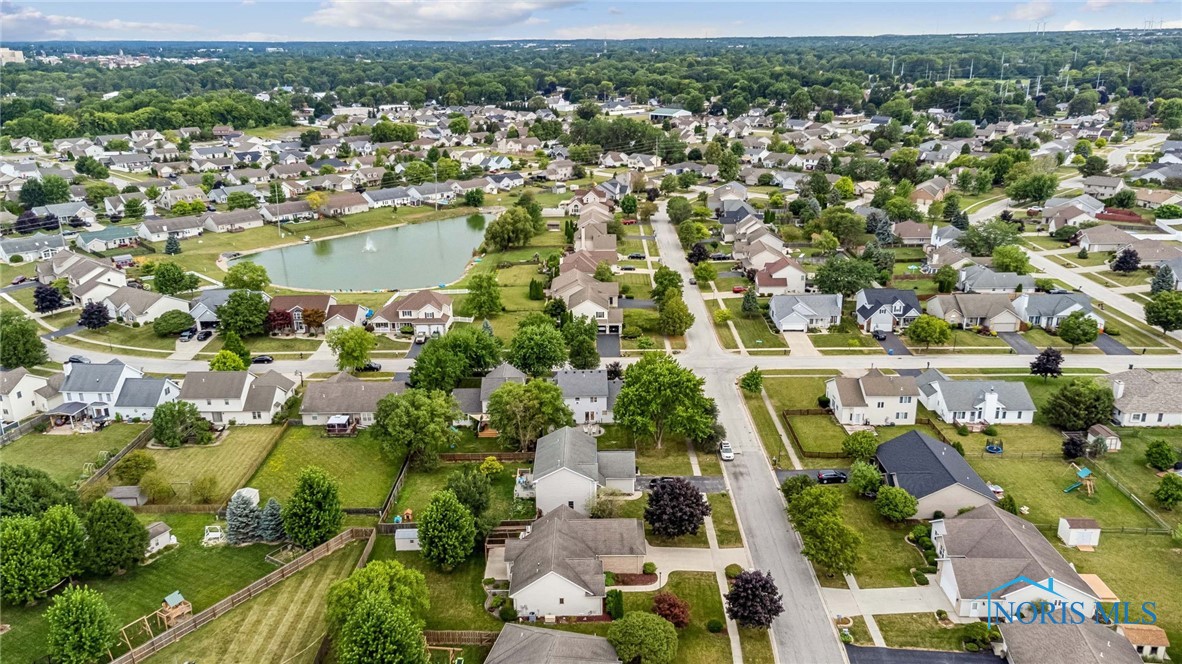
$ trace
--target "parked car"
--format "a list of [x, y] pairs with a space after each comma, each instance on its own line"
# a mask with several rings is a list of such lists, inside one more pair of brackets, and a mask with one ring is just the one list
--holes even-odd
[[18, 285], [28, 281], [28, 277], [23, 275], [19, 275], [11, 281], [11, 285]]
[[425, 332], [417, 332], [414, 337], [414, 344], [422, 344], [426, 343], [428, 337]]
[[85, 356], [77, 355], [72, 355], [67, 359], [66, 363], [71, 363], [90, 364], [91, 360]]
[[670, 482], [676, 478], [669, 476], [663, 476], [661, 477], [656, 477], [650, 480], [649, 485], [649, 490], [655, 489], [658, 485]]
[[370, 361], [363, 366], [358, 369], [359, 372], [376, 372], [381, 371], [382, 366], [378, 363]]
[[203, 341], [207, 340], [212, 337], [212, 331], [208, 330], [201, 330], [196, 336], [196, 341]]
[[697, 285], [697, 283], [696, 278], [690, 278], [688, 282], [690, 286], [691, 285]]
[[720, 458], [724, 461], [731, 461], [735, 459], [735, 454], [731, 444], [727, 441], [723, 441], [719, 447], [719, 452]]
[[735, 286], [732, 288], [732, 292], [738, 294], [745, 293], [747, 289], [745, 286]]
[[629, 266], [625, 265], [627, 266], [620, 266], [619, 270], [624, 271], [635, 271], [637, 267], [633, 266]]
[[621, 221], [623, 225], [634, 225], [638, 222], [637, 221], [636, 219], [625, 219]]
[[644, 253], [635, 252], [628, 255], [628, 259], [633, 260], [644, 260], [646, 256]]
[[845, 472], [837, 471], [821, 471], [817, 473], [817, 484], [843, 484], [848, 481], [848, 477]]
[[1073, 291], [1067, 289], [1059, 288], [1053, 288], [1046, 292], [1050, 294], [1056, 294], [1060, 295], [1065, 294], [1069, 294]]
[[711, 260], [729, 260], [731, 257], [731, 255], [723, 252], [718, 252], [710, 255]]
[[184, 330], [179, 336], [179, 341], [183, 342], [187, 342], [191, 340], [195, 336], [196, 336], [192, 330]]
[[270, 364], [274, 362], [274, 358], [269, 355], [260, 355], [255, 357], [251, 360], [251, 364]]
[[874, 339], [880, 341], [884, 341], [887, 337], [886, 332], [882, 330], [875, 330], [872, 334]]

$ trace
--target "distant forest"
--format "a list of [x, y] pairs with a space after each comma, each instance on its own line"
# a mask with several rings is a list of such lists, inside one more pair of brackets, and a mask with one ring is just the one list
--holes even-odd
[[[1146, 100], [1182, 98], [1182, 30], [945, 36], [545, 42], [482, 42], [295, 43], [275, 44], [130, 42], [13, 44], [8, 46], [47, 55], [128, 53], [165, 57], [209, 56], [222, 61], [197, 65], [157, 62], [135, 68], [111, 70], [87, 63], [6, 65], [0, 78], [0, 112], [4, 134], [43, 139], [125, 132], [131, 129], [231, 124], [238, 128], [291, 123], [290, 110], [307, 106], [322, 111], [336, 104], [373, 106], [392, 103], [488, 104], [541, 107], [540, 97], [563, 89], [568, 101], [605, 100], [621, 96], [735, 117], [753, 106], [779, 106], [793, 118], [812, 111], [853, 109], [873, 113], [892, 101], [918, 111], [939, 107], [972, 121], [1016, 120], [1053, 113], [1057, 103], [1073, 103], [1073, 111], [1086, 111], [1113, 95], [1139, 97]], [[294, 88], [263, 103], [252, 95], [285, 86]], [[284, 53], [263, 53], [265, 46], [282, 46]], [[101, 96], [114, 90], [122, 94], [104, 102]], [[317, 101], [310, 92], [331, 92]]]

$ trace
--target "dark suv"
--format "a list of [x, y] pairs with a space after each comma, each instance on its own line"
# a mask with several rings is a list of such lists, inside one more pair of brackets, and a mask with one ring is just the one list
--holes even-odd
[[848, 481], [848, 477], [845, 472], [837, 471], [821, 471], [817, 473], [816, 479], [818, 484], [843, 484]]

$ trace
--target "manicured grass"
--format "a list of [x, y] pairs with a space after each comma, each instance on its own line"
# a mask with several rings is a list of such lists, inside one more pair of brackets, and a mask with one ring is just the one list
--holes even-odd
[[750, 316], [744, 315], [741, 310], [742, 298], [730, 298], [723, 301], [733, 315], [732, 321], [745, 347], [749, 349], [768, 348], [787, 348], [786, 342], [781, 334], [773, 331], [762, 314]]
[[1123, 344], [1131, 348], [1142, 347], [1157, 347], [1166, 346], [1174, 348], [1178, 348], [1182, 343], [1172, 337], [1163, 335], [1160, 328], [1150, 327], [1146, 324], [1135, 320], [1109, 308], [1104, 313], [1106, 320], [1106, 327], [1115, 327], [1121, 333], [1115, 338]]
[[[1095, 475], [1095, 493], [1090, 497], [1082, 487], [1066, 494], [1063, 490], [1076, 482], [1076, 470], [1067, 462], [1056, 460], [985, 458], [968, 455], [968, 461], [984, 480], [1000, 485], [1022, 506], [1028, 506], [1031, 510], [1023, 517], [1034, 523], [1054, 526], [1062, 516], [1092, 517], [1104, 528], [1132, 527], [1137, 528], [1155, 528], [1159, 526], [1101, 475]], [[1092, 462], [1083, 462], [1080, 467], [1090, 466]]]
[[170, 657], [175, 661], [230, 662], [269, 662], [309, 663], [314, 661], [325, 630], [325, 599], [330, 586], [335, 582], [348, 576], [355, 568], [364, 546], [363, 542], [357, 541], [308, 567], [190, 635], [164, 651], [163, 659]]
[[742, 394], [747, 408], [768, 458], [774, 461], [778, 459], [782, 465], [788, 465], [788, 455], [783, 441], [776, 428], [771, 414], [769, 414], [760, 395], [754, 395], [743, 392]]
[[[655, 535], [649, 525], [645, 522], [645, 536], [650, 545], [664, 547], [709, 548], [705, 525], [699, 528], [697, 534], [679, 536], [674, 538], [669, 538]], [[618, 518], [633, 518], [643, 520], [649, 494], [646, 493], [637, 499], [619, 501]]]
[[[118, 624], [122, 625], [156, 610], [165, 596], [178, 589], [192, 604], [196, 614], [275, 569], [264, 557], [271, 547], [263, 545], [205, 548], [200, 545], [205, 525], [214, 523], [213, 515], [203, 514], [139, 514], [143, 524], [159, 520], [169, 523], [180, 544], [178, 548], [162, 555], [149, 565], [136, 568], [123, 575], [100, 579], [84, 578], [80, 581], [100, 592], [115, 614]], [[13, 628], [0, 638], [5, 660], [27, 662], [45, 656], [47, 627], [43, 614], [50, 602], [43, 600], [33, 607], [4, 605], [4, 621]], [[116, 648], [115, 655], [119, 654], [125, 648]]]
[[[252, 354], [277, 353], [287, 352], [294, 353], [311, 353], [318, 349], [323, 342], [321, 339], [298, 336], [252, 336], [243, 340], [247, 348]], [[223, 338], [219, 335], [211, 339], [198, 355], [214, 355], [223, 348]]]
[[722, 475], [723, 473], [720, 459], [717, 453], [707, 454], [701, 451], [695, 450], [701, 475]]
[[[449, 475], [480, 465], [475, 463], [442, 463], [430, 472], [410, 470], [390, 516], [400, 514], [409, 508], [417, 514], [427, 507], [434, 492], [445, 489]], [[535, 514], [532, 501], [528, 500], [517, 501], [513, 500], [513, 480], [515, 464], [508, 464], [503, 472], [492, 478], [492, 491], [489, 504], [485, 514], [498, 521], [513, 518], [530, 518]]]
[[428, 562], [417, 552], [395, 552], [393, 536], [379, 536], [369, 560], [392, 559], [419, 571], [425, 576], [429, 592], [430, 608], [426, 617], [426, 628], [440, 630], [478, 630], [499, 631], [504, 623], [483, 609], [485, 594], [482, 585], [484, 561], [480, 555], [474, 555], [450, 572], [443, 572]]
[[1068, 243], [1059, 241], [1049, 236], [1024, 236], [1022, 239], [1026, 242], [1042, 250], [1048, 250], [1061, 249], [1070, 245]]
[[816, 348], [878, 348], [881, 352], [881, 347], [871, 336], [855, 332], [853, 333], [822, 333], [810, 335], [810, 339]]
[[1040, 349], [1044, 349], [1047, 347], [1054, 347], [1059, 349], [1066, 353], [1078, 352], [1095, 352], [1097, 349], [1091, 344], [1078, 345], [1073, 351], [1070, 344], [1064, 341], [1058, 336], [1052, 335], [1040, 328], [1033, 328], [1023, 333], [1026, 340]]
[[1122, 450], [1104, 455], [1096, 464], [1113, 475], [1118, 482], [1136, 495], [1160, 517], [1175, 526], [1182, 524], [1182, 509], [1163, 510], [1151, 495], [1160, 482], [1155, 470], [1147, 464], [1144, 457], [1145, 451], [1150, 441], [1157, 439], [1167, 440], [1177, 449], [1182, 449], [1182, 428], [1175, 428], [1155, 430], [1138, 428], [1122, 428], [1114, 430], [1121, 436]]
[[897, 648], [910, 648], [949, 651], [963, 651], [964, 627], [959, 625], [951, 627], [945, 627], [938, 623], [934, 613], [875, 615], [874, 619], [878, 626], [888, 647]]
[[382, 453], [380, 441], [366, 429], [355, 438], [327, 438], [320, 427], [291, 426], [275, 445], [264, 464], [246, 484], [259, 490], [261, 500], [265, 501], [272, 496], [283, 502], [289, 498], [295, 487], [300, 471], [307, 466], [319, 466], [339, 482], [342, 507], [380, 507], [388, 493], [401, 465], [402, 460], [389, 458]]
[[[724, 620], [723, 603], [715, 575], [707, 572], [673, 572], [663, 590], [674, 594], [688, 602], [690, 606], [690, 624], [679, 632], [677, 661], [689, 664], [714, 664], [731, 660], [729, 637], [724, 633], [712, 634], [706, 630], [706, 623], [712, 619]], [[634, 593], [624, 592], [625, 612], [638, 611], [651, 611], [651, 604], [654, 593]], [[761, 661], [748, 658], [744, 651], [744, 662]]]
[[728, 493], [713, 493], [707, 495], [712, 509], [712, 519], [719, 547], [725, 548], [743, 547], [743, 542], [742, 534], [736, 517], [731, 498]]
[[1111, 270], [1105, 270], [1095, 274], [1123, 286], [1135, 286], [1149, 283], [1152, 274], [1143, 270], [1138, 270], [1133, 272], [1127, 273], [1116, 272]]
[[636, 449], [639, 472], [646, 475], [692, 475], [685, 438], [675, 434], [666, 434], [661, 448], [657, 449], [653, 440], [649, 438], [638, 438], [619, 425], [605, 425], [604, 434], [598, 438], [598, 449]]
[[250, 472], [270, 451], [278, 435], [280, 426], [242, 426], [231, 428], [219, 444], [212, 446], [187, 446], [176, 449], [152, 449], [147, 451], [156, 459], [158, 470], [171, 482], [177, 494], [171, 502], [184, 503], [192, 502], [190, 487], [180, 483], [190, 483], [203, 476], [210, 475], [217, 477], [219, 492], [214, 504], [225, 502], [238, 488], [243, 486]]
[[[968, 330], [954, 329], [952, 339], [949, 343], [941, 345], [934, 345], [929, 348], [933, 351], [966, 348], [978, 349], [993, 348], [1010, 349], [1007, 343], [998, 337], [978, 334]], [[903, 341], [911, 348], [923, 351], [930, 350], [926, 345], [912, 343], [910, 339], [904, 336]]]
[[1094, 252], [1088, 254], [1086, 258], [1080, 258], [1077, 253], [1071, 253], [1061, 256], [1071, 262], [1081, 267], [1087, 267], [1105, 265], [1110, 261], [1113, 256], [1112, 252]]
[[844, 522], [863, 536], [864, 542], [860, 550], [860, 560], [854, 574], [859, 586], [865, 588], [882, 588], [915, 585], [909, 571], [925, 564], [918, 550], [904, 540], [912, 525], [891, 523], [878, 514], [873, 501], [856, 495], [855, 491], [846, 484], [834, 489], [845, 493], [841, 512]]
[[771, 664], [776, 661], [772, 649], [769, 631], [752, 628], [739, 628], [740, 646], [742, 650], [743, 660], [746, 664]]
[[792, 428], [787, 432], [791, 437], [794, 431], [797, 438], [796, 442], [803, 450], [813, 452], [842, 452], [842, 443], [847, 436], [844, 430], [828, 415], [794, 415], [787, 418]]
[[1130, 618], [1135, 621], [1141, 617], [1140, 607], [1142, 602], [1155, 601], [1157, 606], [1157, 624], [1166, 631], [1171, 644], [1168, 653], [1174, 662], [1182, 658], [1182, 611], [1177, 610], [1182, 604], [1182, 576], [1177, 571], [1182, 568], [1182, 549], [1167, 536], [1147, 536], [1103, 534], [1095, 552], [1083, 552], [1061, 546], [1053, 534], [1049, 532], [1049, 538], [1070, 563], [1074, 563], [1079, 573], [1097, 573], [1120, 599], [1131, 603]]
[[827, 378], [821, 377], [794, 377], [790, 378], [767, 376], [764, 381], [764, 388], [778, 413], [786, 409], [802, 409], [819, 408], [817, 399], [825, 394], [825, 389]]
[[710, 313], [711, 317], [711, 321], [718, 339], [723, 348], [730, 350], [734, 350], [738, 348], [738, 342], [732, 332], [730, 327], [726, 322], [720, 323], [714, 322], [713, 317], [713, 312], [720, 310], [720, 305], [718, 300], [708, 299], [705, 302], [707, 309]]
[[726, 276], [720, 276], [715, 279], [714, 283], [718, 291], [724, 293], [729, 293], [736, 286], [750, 286], [751, 282], [744, 277]]
[[0, 462], [17, 465], [25, 465], [45, 471], [56, 481], [69, 485], [81, 478], [84, 464], [92, 461], [97, 469], [106, 462], [99, 458], [99, 452], [106, 451], [113, 454], [127, 445], [137, 435], [146, 428], [146, 424], [110, 424], [101, 431], [96, 433], [67, 435], [29, 434], [0, 449]]
[[102, 329], [93, 331], [85, 329], [78, 331], [76, 335], [99, 344], [111, 344], [117, 346], [127, 346], [160, 350], [174, 351], [177, 345], [177, 336], [173, 335], [163, 337], [156, 335], [150, 325], [142, 326], [138, 328], [116, 323], [112, 323]]
[[615, 275], [614, 280], [620, 284], [622, 291], [624, 285], [628, 285], [628, 295], [636, 299], [651, 299], [651, 293], [652, 289], [651, 278], [649, 274], [626, 273]]

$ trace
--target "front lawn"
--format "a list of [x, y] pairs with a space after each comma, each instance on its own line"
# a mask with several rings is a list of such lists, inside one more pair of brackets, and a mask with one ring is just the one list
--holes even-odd
[[1041, 328], [1031, 328], [1023, 334], [1028, 342], [1040, 349], [1044, 349], [1048, 347], [1055, 347], [1066, 353], [1094, 353], [1098, 351], [1093, 344], [1087, 344], [1079, 345], [1073, 350], [1070, 344], [1062, 340], [1059, 336], [1051, 334]]
[[213, 503], [218, 504], [226, 501], [238, 488], [242, 487], [260, 461], [266, 457], [275, 442], [280, 430], [279, 426], [240, 426], [231, 428], [219, 444], [211, 446], [186, 446], [175, 449], [151, 449], [147, 451], [156, 461], [158, 469], [178, 493], [171, 502], [184, 503], [193, 502], [190, 491], [192, 482], [203, 476], [211, 475], [217, 478], [219, 491]]
[[272, 496], [283, 502], [289, 498], [295, 487], [300, 471], [307, 466], [318, 466], [339, 481], [342, 507], [380, 507], [389, 491], [402, 463], [402, 458], [392, 459], [382, 453], [380, 441], [366, 429], [353, 438], [330, 438], [325, 436], [322, 427], [291, 426], [274, 446], [267, 459], [246, 485], [260, 491], [260, 500], [265, 501]]
[[[995, 336], [978, 334], [970, 330], [958, 329], [952, 329], [952, 338], [947, 344], [931, 346], [929, 350], [942, 351], [954, 351], [961, 348], [982, 349], [1009, 349], [1008, 344], [1003, 340]], [[929, 347], [922, 344], [913, 343], [909, 337], [901, 337], [909, 348], [927, 351]]]
[[661, 448], [657, 449], [654, 441], [647, 437], [637, 437], [620, 425], [605, 425], [603, 434], [598, 439], [598, 449], [635, 449], [640, 475], [692, 475], [692, 470], [684, 437], [670, 433], [666, 434]]
[[778, 413], [786, 409], [805, 409], [818, 408], [818, 397], [823, 396], [828, 378], [824, 377], [779, 377], [767, 376], [764, 380], [764, 388]]
[[743, 546], [743, 537], [735, 513], [730, 495], [726, 493], [712, 493], [707, 495], [712, 511], [712, 518], [719, 548], [735, 548]]
[[[711, 634], [705, 626], [712, 619], [725, 621], [723, 602], [715, 575], [708, 572], [672, 572], [662, 590], [676, 595], [690, 604], [690, 624], [679, 632], [677, 661], [689, 664], [714, 664], [731, 660], [730, 638], [726, 633]], [[625, 613], [636, 611], [651, 611], [653, 592], [624, 592]], [[749, 658], [744, 650], [744, 662], [768, 661], [758, 658]]]
[[628, 285], [627, 294], [636, 299], [651, 299], [651, 293], [652, 287], [650, 274], [622, 273], [614, 276], [613, 280], [621, 285], [621, 296], [624, 290], [623, 286]]
[[86, 434], [59, 435], [41, 434], [28, 434], [7, 445], [0, 448], [0, 462], [17, 465], [25, 465], [45, 471], [56, 481], [69, 485], [82, 477], [83, 468], [86, 463], [93, 462], [96, 470], [106, 462], [99, 457], [100, 452], [109, 452], [111, 456], [127, 445], [142, 431], [147, 428], [147, 424], [113, 423], [98, 432]]
[[[687, 535], [671, 538], [664, 537], [654, 534], [647, 521], [644, 526], [646, 540], [652, 545], [662, 547], [676, 547], [709, 548], [705, 524], [701, 526], [696, 534]], [[619, 501], [618, 517], [644, 520], [644, 514], [649, 494], [645, 493], [640, 498]]]
[[98, 330], [84, 329], [74, 333], [78, 336], [100, 345], [125, 346], [173, 352], [176, 348], [178, 336], [174, 335], [162, 337], [155, 334], [151, 325], [146, 325], [137, 328], [113, 322], [105, 327]]
[[808, 452], [842, 453], [842, 443], [847, 436], [845, 430], [835, 422], [830, 415], [794, 415], [786, 418], [792, 427], [787, 431], [791, 437], [795, 434], [796, 442], [801, 449]]
[[858, 332], [850, 333], [821, 333], [809, 335], [815, 348], [877, 348], [880, 352], [884, 352], [879, 344], [870, 336]]
[[710, 299], [705, 300], [706, 307], [711, 316], [711, 322], [713, 326], [720, 343], [724, 349], [733, 350], [738, 349], [738, 342], [731, 330], [731, 327], [726, 322], [720, 323], [714, 321], [713, 316], [714, 312], [720, 310], [720, 305], [718, 300]]
[[[324, 340], [302, 336], [268, 336], [260, 335], [246, 337], [243, 341], [248, 350], [254, 355], [268, 353], [311, 353], [318, 349]], [[200, 352], [199, 356], [212, 356], [223, 348], [223, 336], [217, 335], [206, 344]]]
[[964, 626], [959, 625], [944, 627], [938, 622], [934, 613], [875, 615], [874, 619], [877, 624], [888, 647], [948, 651], [963, 651]]
[[[733, 315], [732, 321], [746, 349], [773, 348], [787, 348], [784, 337], [780, 333], [773, 331], [762, 313], [750, 316], [743, 314], [741, 310], [742, 298], [729, 298], [723, 301]], [[761, 303], [767, 303], [765, 298]]]
[[867, 588], [883, 588], [915, 585], [909, 570], [922, 566], [924, 561], [918, 550], [904, 540], [911, 529], [911, 523], [891, 523], [879, 515], [872, 500], [859, 497], [851, 487], [844, 485], [833, 489], [845, 493], [841, 513], [845, 523], [863, 536], [864, 542], [860, 550], [860, 560], [854, 573], [860, 587]]
[[1126, 273], [1117, 272], [1110, 270], [1105, 270], [1094, 274], [1122, 286], [1133, 286], [1144, 285], [1150, 282], [1151, 276], [1149, 272], [1142, 270]]

